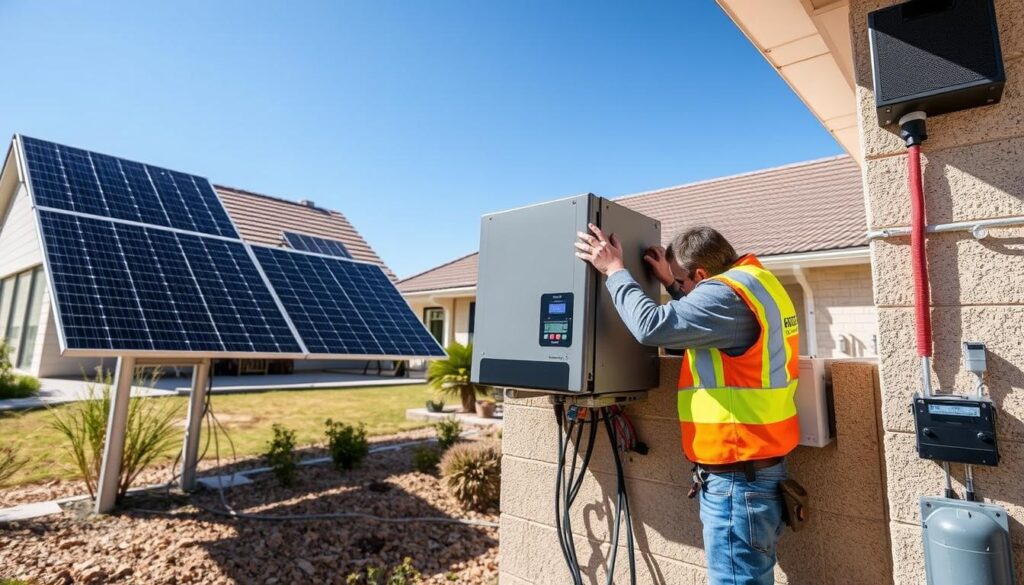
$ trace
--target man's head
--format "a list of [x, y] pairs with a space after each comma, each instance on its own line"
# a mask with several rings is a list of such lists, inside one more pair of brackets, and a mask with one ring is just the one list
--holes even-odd
[[675, 236], [666, 250], [666, 255], [678, 283], [685, 293], [689, 293], [700, 281], [728, 270], [738, 259], [735, 251], [730, 243], [717, 231], [709, 227], [702, 226], [689, 229]]

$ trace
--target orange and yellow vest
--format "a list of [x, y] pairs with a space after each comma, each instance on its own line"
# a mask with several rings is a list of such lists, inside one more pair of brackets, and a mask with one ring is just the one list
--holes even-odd
[[796, 311], [782, 284], [751, 255], [743, 257], [727, 271], [709, 278], [727, 284], [754, 313], [760, 326], [760, 334], [756, 342], [740, 356], [732, 357], [717, 349], [687, 349], [683, 358], [677, 399], [683, 450], [691, 462], [716, 465], [770, 458], [787, 455], [799, 442], [799, 426], [794, 398], [799, 374], [799, 338]]

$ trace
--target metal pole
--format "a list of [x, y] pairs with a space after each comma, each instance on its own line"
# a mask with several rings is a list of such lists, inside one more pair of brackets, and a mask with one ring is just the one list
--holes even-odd
[[204, 414], [208, 383], [211, 364], [210, 360], [206, 359], [197, 364], [193, 369], [193, 374], [185, 436], [184, 438], [181, 477], [181, 486], [184, 491], [194, 491], [196, 487], [196, 480], [201, 427]]
[[134, 380], [135, 357], [119, 357], [117, 361], [117, 370], [111, 390], [112, 396], [103, 457], [97, 489], [95, 512], [103, 515], [113, 510], [116, 502], [125, 442], [131, 388]]

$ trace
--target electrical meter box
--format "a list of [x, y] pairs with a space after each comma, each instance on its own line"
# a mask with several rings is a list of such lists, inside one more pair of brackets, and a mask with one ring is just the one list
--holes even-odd
[[661, 244], [660, 222], [606, 199], [587, 194], [488, 215], [482, 217], [473, 355], [472, 381], [480, 384], [568, 394], [602, 394], [646, 390], [659, 386], [659, 349], [639, 344], [620, 319], [605, 284], [605, 277], [574, 253], [578, 232], [588, 232], [588, 222], [597, 225], [608, 235], [615, 234], [622, 246], [625, 265], [649, 298], [660, 299], [661, 285], [650, 273], [642, 257], [648, 247]]
[[913, 410], [915, 418], [918, 451], [920, 458], [970, 464], [996, 466], [999, 461], [996, 428], [996, 409], [989, 398], [974, 398], [950, 395], [924, 397], [919, 395], [914, 397]]

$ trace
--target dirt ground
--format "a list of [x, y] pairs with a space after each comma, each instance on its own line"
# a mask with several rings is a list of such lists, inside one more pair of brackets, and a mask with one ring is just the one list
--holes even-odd
[[[412, 463], [413, 448], [371, 454], [360, 469], [339, 472], [329, 465], [302, 467], [293, 488], [281, 488], [270, 473], [253, 477], [255, 483], [225, 491], [226, 503], [216, 491], [201, 491], [190, 496], [159, 490], [125, 499], [118, 512], [108, 516], [89, 515], [90, 501], [67, 504], [62, 515], [0, 526], [0, 578], [22, 579], [31, 583], [244, 584], [345, 583], [348, 574], [371, 566], [391, 568], [409, 556], [427, 583], [498, 583], [498, 530], [490, 527], [428, 522], [391, 523], [361, 518], [265, 520], [229, 517], [225, 503], [238, 513], [272, 516], [299, 516], [358, 512], [388, 518], [452, 518], [497, 522], [497, 511], [478, 513], [463, 511], [444, 489], [437, 475], [415, 472]], [[23, 486], [0, 492], [0, 507], [88, 493], [81, 482], [56, 481], [45, 484]], [[262, 466], [257, 459], [219, 466], [209, 458], [200, 465], [200, 476]], [[165, 483], [173, 474], [170, 465], [146, 471], [137, 484]], [[433, 435], [430, 429], [374, 439], [374, 447]], [[304, 449], [302, 458], [324, 456], [322, 449]]]

